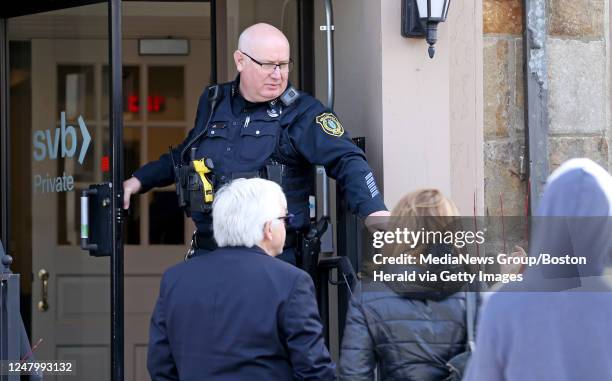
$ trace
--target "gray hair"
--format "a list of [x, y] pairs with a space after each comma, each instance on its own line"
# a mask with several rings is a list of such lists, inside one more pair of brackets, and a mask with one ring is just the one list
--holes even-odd
[[241, 246], [252, 247], [260, 243], [263, 238], [263, 229], [266, 222], [282, 222], [277, 218], [282, 216], [287, 204], [285, 196], [280, 186], [272, 181], [256, 178], [251, 179], [237, 179], [220, 189], [215, 196], [212, 213], [214, 237], [219, 247], [232, 246]]

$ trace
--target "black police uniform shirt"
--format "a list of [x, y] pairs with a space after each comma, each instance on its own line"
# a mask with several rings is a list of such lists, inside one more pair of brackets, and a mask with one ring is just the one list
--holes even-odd
[[[363, 218], [374, 212], [386, 209], [363, 151], [355, 145], [335, 115], [312, 96], [300, 92], [300, 97], [287, 107], [279, 100], [260, 103], [252, 103], [244, 99], [239, 92], [239, 75], [235, 81], [221, 85], [222, 97], [218, 102], [205, 135], [197, 143], [196, 160], [203, 157], [212, 158], [217, 187], [236, 178], [251, 177], [273, 161], [287, 165], [282, 184], [288, 203], [288, 211], [296, 215], [291, 224], [290, 231], [306, 227], [309, 221], [308, 196], [314, 193], [314, 165], [323, 165], [328, 175], [337, 181], [350, 210]], [[159, 160], [148, 163], [133, 174], [142, 183], [141, 194], [155, 187], [167, 186], [175, 182], [172, 160], [169, 153], [161, 156]], [[178, 163], [180, 154], [186, 144], [204, 129], [209, 116], [208, 87], [200, 97], [195, 125], [183, 143], [173, 149], [174, 162]], [[212, 233], [212, 216], [195, 212], [191, 214], [199, 232]]]

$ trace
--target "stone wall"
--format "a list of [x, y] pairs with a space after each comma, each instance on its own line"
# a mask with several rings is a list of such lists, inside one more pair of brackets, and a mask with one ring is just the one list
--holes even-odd
[[609, 170], [609, 129], [610, 125], [609, 108], [609, 66], [607, 54], [608, 36], [608, 0], [549, 0], [548, 6], [549, 22], [548, 54], [549, 58], [549, 113], [550, 125], [549, 156], [551, 171], [571, 157], [589, 157]]
[[[567, 159], [574, 157], [589, 157], [606, 168], [610, 168], [609, 144], [610, 132], [609, 92], [608, 25], [608, 0], [548, 0], [548, 37], [547, 44], [549, 87], [549, 160], [551, 172]], [[522, 0], [485, 0], [483, 7], [484, 35], [484, 126], [485, 214], [501, 215], [500, 194], [503, 199], [503, 215], [525, 215], [526, 183], [520, 167], [521, 157], [525, 155], [524, 132], [523, 43], [522, 39], [523, 17]]]
[[503, 215], [524, 215], [524, 210], [526, 185], [521, 175], [520, 157], [524, 155], [524, 137], [523, 58], [523, 41], [522, 37], [523, 23], [523, 13], [522, 0], [483, 0], [484, 66], [484, 172], [485, 214], [500, 215], [503, 207]]

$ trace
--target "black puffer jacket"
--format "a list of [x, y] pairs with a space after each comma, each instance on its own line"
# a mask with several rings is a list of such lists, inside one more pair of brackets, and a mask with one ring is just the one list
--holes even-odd
[[448, 376], [446, 364], [452, 357], [466, 350], [466, 334], [465, 293], [459, 290], [465, 285], [455, 284], [449, 288], [449, 283], [431, 292], [424, 292], [423, 285], [408, 283], [395, 283], [368, 282], [364, 281], [350, 302], [341, 349], [339, 368], [339, 379], [349, 381], [374, 380], [374, 373], [378, 363], [381, 381], [439, 381]]

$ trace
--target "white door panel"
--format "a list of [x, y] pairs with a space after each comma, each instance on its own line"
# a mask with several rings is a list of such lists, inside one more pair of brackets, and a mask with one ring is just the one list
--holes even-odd
[[[88, 166], [81, 177], [92, 180], [76, 182], [74, 191], [65, 193], [33, 193], [32, 200], [34, 205], [32, 220], [34, 282], [32, 327], [34, 340], [43, 337], [44, 343], [35, 351], [39, 359], [68, 359], [77, 361], [77, 379], [98, 380], [110, 380], [110, 293], [109, 258], [96, 258], [81, 250], [78, 245], [78, 217], [77, 212], [80, 190], [92, 183], [101, 182], [111, 173], [101, 173], [102, 157], [108, 154], [108, 127], [104, 83], [107, 64], [107, 42], [103, 40], [81, 40], [39, 39], [32, 41], [32, 123], [34, 131], [59, 128], [58, 99], [58, 75], [66, 67], [91, 67], [93, 83], [76, 87], [77, 92], [92, 88], [92, 93], [78, 94], [88, 99], [76, 101], [77, 114], [90, 103], [94, 105], [85, 121], [92, 136]], [[185, 137], [195, 118], [198, 99], [209, 77], [210, 41], [192, 42], [190, 55], [177, 57], [139, 57], [137, 40], [127, 40], [123, 42], [124, 66], [138, 67], [138, 109], [135, 116], [124, 111], [125, 127], [138, 131], [137, 138], [130, 144], [138, 150], [140, 165], [148, 160], [148, 152], [160, 138], [155, 134], [176, 130], [173, 136]], [[182, 260], [194, 225], [185, 219], [182, 242], [171, 245], [149, 244], [149, 201], [153, 196], [142, 196], [131, 200], [140, 207], [139, 224], [140, 244], [124, 246], [125, 332], [125, 380], [148, 380], [146, 357], [150, 316], [157, 297], [161, 274], [169, 267]], [[139, 95], [149, 93], [152, 78], [148, 75], [154, 67], [170, 67], [183, 72], [184, 82], [181, 87], [184, 111], [182, 120], [160, 120], [148, 112], [146, 97]], [[81, 167], [77, 161], [64, 162], [63, 170], [56, 160], [33, 160], [32, 173], [53, 177], [62, 176], [59, 170], [73, 172]], [[42, 282], [35, 277], [40, 268], [49, 272], [48, 287], [48, 311], [41, 311], [36, 307], [42, 296]], [[177, 96], [164, 98], [175, 105]], [[175, 188], [169, 187], [166, 191], [173, 192]], [[168, 86], [162, 81], [158, 86]]]

